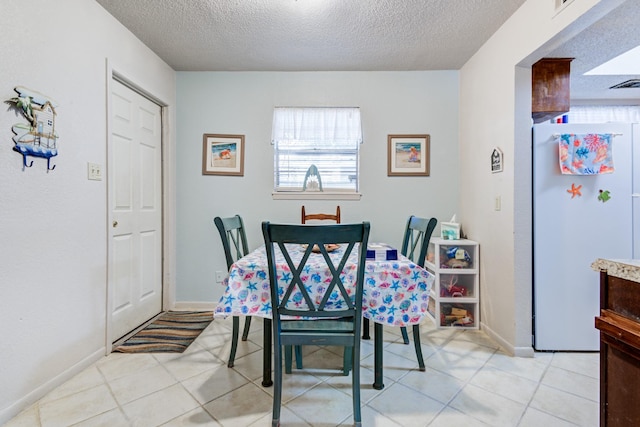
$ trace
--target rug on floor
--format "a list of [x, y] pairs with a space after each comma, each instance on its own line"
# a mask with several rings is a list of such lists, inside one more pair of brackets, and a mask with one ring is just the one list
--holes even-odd
[[131, 353], [174, 352], [181, 353], [188, 347], [213, 320], [213, 313], [210, 311], [201, 312], [187, 311], [170, 311], [163, 314], [147, 326], [128, 339], [114, 350], [114, 352]]

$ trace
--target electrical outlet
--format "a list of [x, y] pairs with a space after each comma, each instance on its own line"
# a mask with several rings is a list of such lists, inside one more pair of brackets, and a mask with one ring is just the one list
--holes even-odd
[[218, 283], [222, 283], [225, 278], [225, 274], [221, 271], [216, 271], [216, 282]]
[[102, 180], [101, 166], [99, 164], [93, 163], [88, 163], [88, 179], [91, 180], [95, 180], [99, 181]]

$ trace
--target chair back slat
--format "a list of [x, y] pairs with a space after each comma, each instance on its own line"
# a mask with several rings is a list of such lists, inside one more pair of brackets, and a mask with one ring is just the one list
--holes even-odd
[[242, 218], [238, 215], [226, 218], [216, 217], [214, 222], [219, 232], [222, 242], [228, 270], [235, 261], [249, 253], [245, 230]]
[[292, 260], [288, 250], [283, 242], [278, 242], [278, 246], [284, 257], [290, 270], [292, 276], [289, 285], [285, 288], [285, 292], [280, 303], [285, 308], [293, 292], [298, 288], [310, 310], [315, 310], [314, 304], [309, 294], [300, 277], [300, 272], [306, 263], [311, 251], [308, 247], [308, 249], [303, 256], [300, 262], [301, 267], [297, 267]]
[[340, 206], [337, 206], [335, 214], [323, 213], [307, 213], [304, 204], [301, 209], [301, 223], [306, 225], [306, 221], [310, 220], [331, 221], [335, 221], [336, 225], [341, 223], [341, 219]]
[[344, 252], [337, 268], [335, 268], [324, 245], [319, 247], [328, 267], [332, 274], [332, 279], [319, 306], [319, 310], [324, 310], [335, 287], [337, 286], [340, 293], [341, 293], [343, 300], [350, 311], [355, 309], [354, 305], [349, 296], [344, 284], [341, 279], [339, 272], [343, 271], [355, 244], [354, 242], [350, 242], [349, 245]]
[[436, 218], [421, 218], [412, 215], [408, 218], [402, 245], [401, 253], [408, 258], [421, 267], [425, 266], [425, 260], [429, 242], [432, 234], [436, 226], [437, 222]]
[[[289, 225], [271, 224], [267, 222], [262, 224], [269, 266], [270, 284], [276, 282], [281, 288], [271, 286], [272, 306], [275, 321], [278, 314], [303, 317], [354, 317], [357, 310], [361, 311], [362, 278], [358, 280], [359, 275], [363, 276], [366, 257], [366, 245], [363, 250], [358, 249], [358, 262], [354, 277], [351, 271], [345, 271], [349, 259], [355, 252], [357, 243], [362, 244], [362, 238], [368, 239], [368, 223], [345, 225]], [[313, 279], [321, 290], [312, 297], [303, 279], [311, 261], [326, 266], [326, 277]], [[277, 248], [286, 262], [286, 270], [275, 262]], [[325, 245], [339, 244], [340, 248], [334, 253], [328, 252]], [[292, 252], [300, 252], [300, 245], [307, 245], [302, 255], [293, 259]], [[305, 306], [292, 301], [292, 297], [304, 300]], [[345, 283], [344, 279], [347, 275], [350, 280], [356, 280], [355, 289], [352, 282]], [[360, 268], [360, 259], [363, 263]]]

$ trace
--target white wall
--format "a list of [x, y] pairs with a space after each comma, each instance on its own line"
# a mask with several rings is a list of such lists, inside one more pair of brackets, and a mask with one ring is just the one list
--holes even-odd
[[[469, 184], [460, 186], [460, 219], [467, 227], [469, 237], [480, 242], [481, 252], [481, 316], [482, 328], [496, 339], [511, 353], [524, 356], [532, 355], [531, 338], [532, 295], [531, 238], [531, 86], [530, 66], [558, 44], [572, 36], [622, 2], [616, 1], [585, 0], [572, 2], [557, 15], [554, 10], [555, 1], [528, 0], [491, 38], [460, 71], [460, 164], [461, 182]], [[496, 146], [504, 152], [504, 173], [491, 174], [489, 156]], [[501, 196], [501, 211], [493, 210], [496, 196]]]
[[[0, 180], [2, 187], [0, 194], [0, 319], [2, 342], [0, 353], [0, 424], [88, 364], [105, 354], [106, 286], [107, 243], [106, 238], [107, 201], [106, 181], [87, 181], [87, 162], [99, 163], [106, 173], [106, 59], [118, 71], [169, 105], [169, 127], [174, 128], [175, 73], [92, 0], [36, 0], [26, 1], [0, 0], [0, 83], [0, 98], [4, 101], [17, 95], [12, 88], [22, 85], [45, 94], [58, 101], [56, 124], [59, 154], [51, 160], [56, 169], [47, 173], [45, 159], [35, 159], [33, 167], [22, 171], [22, 157], [13, 151], [11, 126], [25, 121], [6, 108], [0, 110]], [[171, 194], [172, 185], [169, 181], [166, 186]], [[174, 138], [170, 131], [168, 144]], [[174, 172], [169, 166], [168, 177]]]
[[[217, 302], [224, 289], [214, 281], [214, 272], [227, 270], [219, 236], [213, 224], [214, 216], [242, 215], [248, 230], [249, 245], [253, 249], [263, 243], [259, 223], [264, 220], [299, 223], [301, 205], [316, 209], [334, 210], [339, 203], [344, 222], [369, 220], [372, 227], [370, 240], [400, 245], [408, 215], [434, 216], [440, 221], [449, 219], [457, 210], [458, 172], [458, 71], [433, 71], [429, 72], [353, 72], [245, 73], [241, 72], [177, 73], [178, 102], [177, 171], [179, 178], [177, 192], [177, 302], [204, 301]], [[273, 149], [270, 143], [273, 106], [356, 106], [361, 108], [364, 142], [361, 148], [361, 167], [360, 178], [362, 198], [358, 201], [273, 200]], [[427, 134], [431, 136], [431, 177], [387, 177], [387, 134]], [[204, 133], [245, 134], [245, 172], [243, 177], [203, 176], [201, 172], [202, 156], [202, 137]]]

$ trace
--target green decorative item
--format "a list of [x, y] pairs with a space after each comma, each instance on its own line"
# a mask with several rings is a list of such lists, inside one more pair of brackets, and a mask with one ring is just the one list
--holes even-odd
[[611, 199], [611, 195], [609, 190], [604, 190], [600, 189], [599, 191], [598, 200], [604, 203]]

